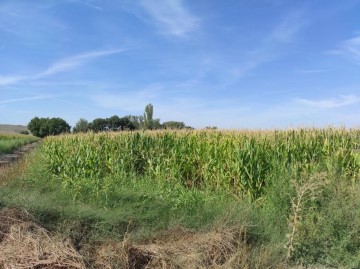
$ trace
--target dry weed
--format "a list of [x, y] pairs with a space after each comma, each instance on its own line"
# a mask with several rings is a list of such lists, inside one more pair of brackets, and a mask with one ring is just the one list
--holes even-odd
[[79, 269], [86, 268], [83, 259], [76, 251], [69, 241], [55, 237], [51, 237], [47, 231], [31, 221], [29, 215], [24, 211], [9, 209], [5, 209], [0, 212], [0, 231], [1, 235], [0, 240], [0, 268], [6, 269], [19, 268], [68, 268]]
[[[235, 230], [226, 229], [204, 233], [197, 233], [180, 228], [176, 228], [164, 234], [159, 236], [151, 242], [146, 244], [132, 244], [127, 241], [120, 243], [108, 243], [97, 250], [97, 265], [101, 264], [101, 268], [145, 268], [149, 269], [154, 268], [172, 269], [179, 268], [240, 268], [238, 267], [232, 267], [231, 263], [237, 263], [242, 261], [248, 251], [248, 247], [245, 241], [244, 234], [242, 230], [235, 231]], [[235, 255], [238, 258], [234, 259]]]

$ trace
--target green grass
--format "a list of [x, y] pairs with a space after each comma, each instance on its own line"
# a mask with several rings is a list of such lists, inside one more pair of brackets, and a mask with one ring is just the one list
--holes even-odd
[[37, 141], [39, 141], [39, 138], [30, 135], [10, 134], [0, 134], [0, 154], [3, 154], [10, 153], [24, 145]]
[[[33, 214], [40, 223], [47, 229], [74, 237], [81, 236], [85, 224], [88, 228], [87, 240], [93, 242], [100, 240], [116, 239], [121, 240], [124, 236], [126, 231], [130, 231], [132, 238], [139, 240], [149, 238], [158, 232], [179, 226], [191, 229], [200, 230], [209, 229], [223, 220], [229, 223], [236, 223], [240, 225], [244, 220], [246, 223], [245, 213], [250, 211], [251, 204], [246, 199], [243, 204], [227, 193], [213, 193], [187, 189], [183, 186], [158, 184], [147, 178], [134, 178], [124, 182], [119, 182], [118, 188], [113, 191], [104, 203], [104, 197], [100, 197], [96, 200], [87, 198], [85, 194], [75, 199], [67, 191], [61, 191], [61, 185], [51, 180], [45, 166], [39, 160], [40, 156], [33, 156], [31, 167], [24, 175], [10, 182], [7, 186], [0, 189], [0, 207], [19, 207], [24, 208]], [[234, 212], [242, 216], [239, 220]]]

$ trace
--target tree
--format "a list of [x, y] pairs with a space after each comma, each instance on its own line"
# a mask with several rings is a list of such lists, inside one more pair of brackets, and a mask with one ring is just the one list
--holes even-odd
[[184, 122], [170, 121], [166, 122], [165, 121], [162, 125], [164, 129], [184, 129], [186, 127]]
[[146, 130], [147, 129], [153, 130], [156, 129], [161, 129], [162, 127], [162, 125], [160, 123], [160, 119], [153, 119], [153, 106], [150, 102], [148, 105], [146, 105], [142, 123], [142, 128]]
[[85, 133], [86, 132], [89, 130], [89, 124], [87, 120], [82, 118], [80, 118], [78, 122], [76, 124], [73, 130], [74, 133], [83, 132]]
[[29, 123], [27, 127], [34, 136], [42, 137], [41, 132], [41, 128], [42, 124], [40, 118], [36, 117], [29, 122]]
[[58, 135], [62, 133], [69, 133], [71, 128], [71, 127], [66, 121], [61, 118], [50, 118], [52, 119], [48, 119], [48, 129], [49, 135]]
[[150, 102], [145, 108], [144, 119], [144, 129], [153, 129], [153, 106]]
[[39, 137], [43, 137], [51, 135], [58, 135], [62, 133], [70, 132], [71, 127], [70, 126], [66, 121], [60, 118], [43, 118], [35, 117], [29, 122], [28, 127], [32, 134]]
[[120, 118], [120, 123], [119, 130], [135, 130], [135, 125], [131, 122], [129, 118], [125, 117], [121, 117], [123, 118]]
[[129, 122], [129, 126], [131, 126], [133, 127], [128, 129], [132, 130], [138, 130], [142, 128], [143, 126], [144, 118], [143, 116], [139, 116], [127, 115], [128, 116], [123, 117], [128, 119], [130, 123]]
[[89, 129], [95, 132], [100, 132], [105, 130], [110, 127], [107, 125], [109, 125], [107, 120], [100, 118], [96, 118], [98, 119], [94, 119], [89, 125]]
[[121, 130], [121, 125], [123, 124], [120, 118], [116, 115], [113, 116], [107, 119], [106, 120], [108, 124], [108, 127], [112, 130], [118, 130], [120, 128]]

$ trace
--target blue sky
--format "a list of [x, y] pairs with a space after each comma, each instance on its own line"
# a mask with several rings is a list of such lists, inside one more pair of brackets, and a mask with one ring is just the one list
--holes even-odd
[[360, 0], [339, 1], [335, 0], [242, 0], [121, 0], [0, 0], [0, 123], [13, 124], [27, 124], [33, 116], [46, 117], [61, 117], [73, 126], [81, 117], [90, 121], [95, 118], [116, 115], [141, 115], [147, 103], [154, 104], [154, 116], [163, 122], [171, 120], [182, 121], [198, 129], [209, 125], [221, 128], [281, 128], [305, 126], [323, 127], [328, 125], [352, 127], [360, 127]]

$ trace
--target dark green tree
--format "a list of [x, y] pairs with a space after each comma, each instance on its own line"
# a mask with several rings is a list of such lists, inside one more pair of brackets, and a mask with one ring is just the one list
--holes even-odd
[[[142, 128], [143, 128], [144, 117], [143, 116], [139, 116], [127, 115], [128, 116], [123, 117], [128, 119], [131, 125], [128, 126], [132, 126], [133, 130], [138, 130]], [[128, 129], [132, 130], [131, 128]]]
[[51, 135], [58, 135], [62, 133], [65, 133], [70, 132], [71, 127], [70, 126], [66, 121], [60, 118], [43, 118], [35, 117], [29, 122], [28, 127], [32, 134], [39, 137], [43, 137]]
[[34, 117], [29, 123], [27, 127], [34, 136], [43, 137], [46, 135], [43, 135], [44, 123], [44, 119], [40, 119], [39, 117]]
[[107, 119], [106, 120], [108, 124], [109, 129], [113, 130], [117, 130], [121, 129], [122, 122], [120, 118], [116, 115], [113, 116]]
[[172, 121], [167, 121], [169, 122], [164, 122], [162, 125], [164, 129], [184, 129], [186, 127], [184, 122]]
[[58, 135], [64, 133], [69, 133], [71, 128], [71, 127], [64, 119], [60, 118], [50, 118], [52, 119], [48, 119], [48, 127], [49, 135]]
[[98, 119], [94, 119], [89, 125], [89, 129], [95, 132], [99, 132], [107, 130], [109, 128], [109, 124], [107, 120], [102, 118], [96, 118]]
[[118, 129], [121, 130], [135, 130], [135, 125], [131, 122], [129, 118], [125, 117], [121, 117], [123, 118], [120, 118], [120, 125]]

